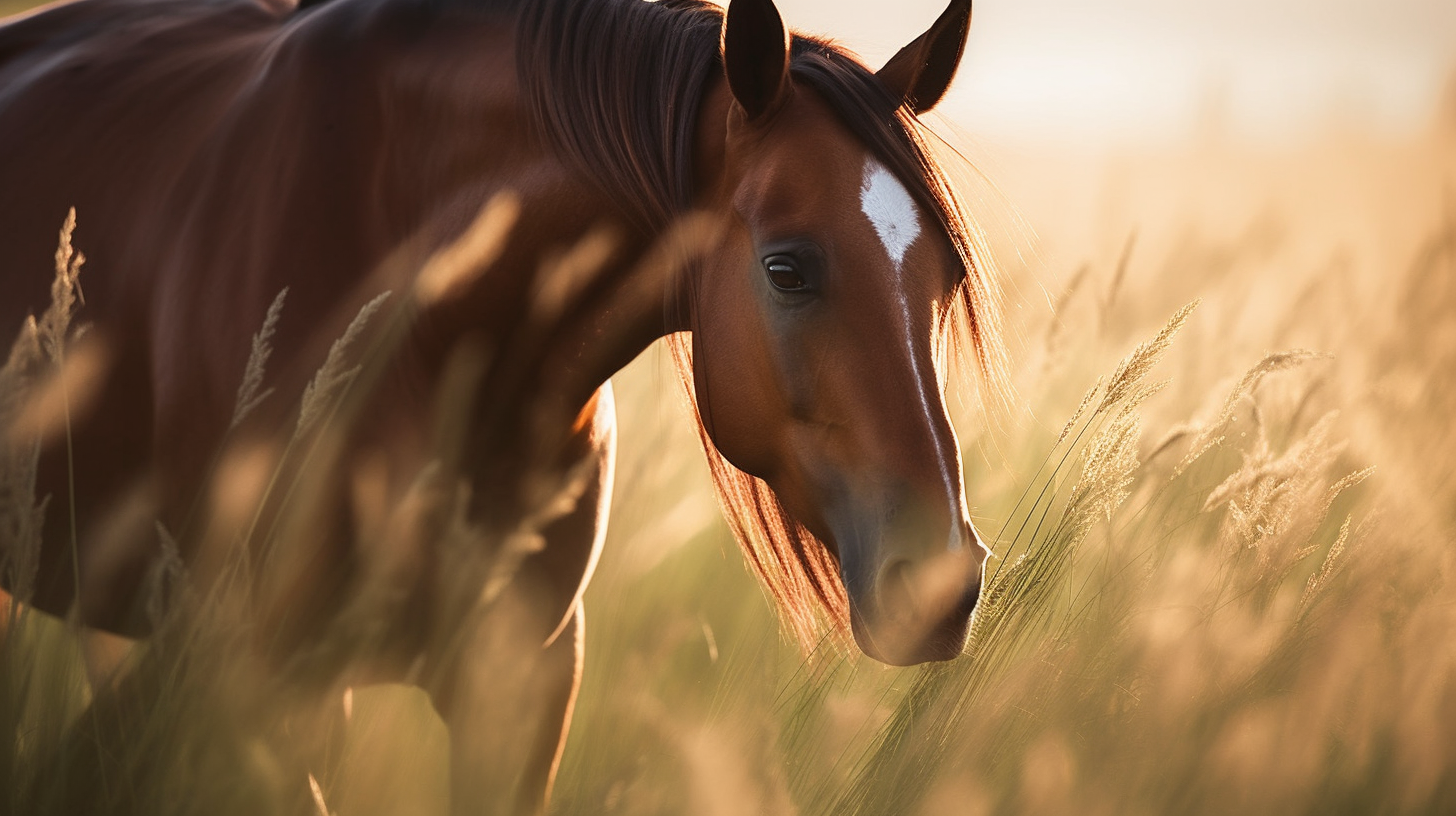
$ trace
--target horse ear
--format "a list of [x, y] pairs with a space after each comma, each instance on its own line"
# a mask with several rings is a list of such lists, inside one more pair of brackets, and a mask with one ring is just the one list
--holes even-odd
[[965, 46], [972, 8], [971, 0], [952, 0], [947, 8], [927, 31], [902, 49], [877, 72], [877, 77], [888, 90], [918, 114], [928, 111], [941, 100], [954, 76]]
[[756, 119], [775, 108], [788, 89], [789, 37], [779, 14], [771, 0], [732, 0], [725, 15], [722, 31], [722, 56], [727, 79], [731, 92], [750, 120]]

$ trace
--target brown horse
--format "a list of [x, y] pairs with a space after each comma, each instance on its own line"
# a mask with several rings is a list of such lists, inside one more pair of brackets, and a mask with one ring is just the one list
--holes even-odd
[[[875, 73], [829, 42], [787, 33], [771, 0], [733, 0], [727, 12], [695, 0], [332, 0], [293, 7], [284, 0], [77, 0], [6, 24], [0, 42], [0, 327], [46, 309], [53, 230], [71, 206], [81, 215], [85, 337], [108, 361], [92, 399], [73, 407], [70, 436], [46, 437], [37, 492], [52, 495], [33, 604], [127, 636], [147, 634], [142, 577], [158, 555], [158, 522], [195, 566], [198, 507], [215, 503], [219, 453], [298, 422], [297, 397], [353, 314], [386, 289], [400, 306], [386, 363], [355, 383], [357, 405], [339, 457], [357, 477], [321, 488], [322, 525], [299, 589], [277, 593], [279, 642], [297, 649], [325, 635], [367, 581], [369, 557], [358, 549], [382, 524], [369, 508], [399, 501], [443, 460], [469, 492], [463, 515], [479, 528], [509, 531], [537, 511], [541, 486], [576, 486], [574, 510], [547, 516], [542, 545], [519, 564], [491, 615], [473, 619], [442, 611], [441, 597], [480, 594], [481, 572], [454, 568], [427, 543], [394, 561], [399, 597], [385, 607], [375, 677], [399, 677], [423, 663], [432, 699], [451, 730], [455, 810], [539, 810], [558, 759], [581, 667], [582, 594], [601, 544], [611, 490], [614, 425], [609, 377], [657, 338], [690, 331], [691, 380], [714, 476], [749, 558], [800, 634], [821, 617], [849, 628], [866, 654], [894, 665], [954, 658], [963, 647], [986, 555], [967, 514], [958, 445], [943, 403], [944, 359], [961, 314], [983, 366], [996, 357], [990, 293], [947, 180], [926, 149], [915, 117], [942, 99], [964, 48], [971, 2], [954, 0], [931, 28]], [[493, 260], [421, 296], [417, 272], [475, 223], [485, 204], [513, 226]], [[275, 336], [275, 391], [237, 428], [235, 405], [254, 334], [282, 290], [288, 291]], [[445, 451], [431, 435], [443, 384], [463, 368], [468, 421]], [[482, 677], [480, 655], [505, 655], [512, 670]]]

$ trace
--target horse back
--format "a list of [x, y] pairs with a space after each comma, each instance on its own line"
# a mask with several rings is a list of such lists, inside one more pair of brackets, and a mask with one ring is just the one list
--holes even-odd
[[[84, 299], [75, 319], [106, 362], [88, 404], [75, 406], [69, 444], [50, 439], [43, 447], [35, 493], [51, 497], [34, 603], [46, 611], [65, 612], [76, 591], [68, 546], [72, 515], [77, 529], [84, 619], [99, 627], [140, 635], [136, 591], [158, 545], [154, 522], [179, 530], [223, 436], [254, 333], [271, 298], [310, 263], [320, 282], [296, 287], [291, 307], [317, 315], [337, 309], [343, 269], [368, 268], [359, 217], [338, 202], [363, 201], [361, 181], [342, 164], [357, 157], [332, 131], [354, 125], [350, 86], [335, 82], [351, 62], [335, 58], [347, 21], [301, 20], [248, 0], [78, 0], [0, 26], [0, 224], [0, 330], [9, 333], [48, 307], [57, 230], [71, 207], [79, 216], [74, 242], [87, 258], [79, 280]], [[299, 347], [306, 329], [290, 320], [276, 342]], [[334, 266], [317, 263], [324, 242], [341, 248]], [[290, 222], [288, 209], [301, 201], [314, 209]]]
[[[44, 310], [56, 230], [70, 207], [78, 209], [93, 267], [109, 271], [89, 276], [98, 312], [105, 308], [119, 272], [154, 261], [133, 256], [148, 215], [157, 210], [185, 167], [185, 158], [195, 153], [248, 75], [260, 45], [277, 26], [277, 18], [253, 2], [196, 2], [121, 0], [81, 0], [0, 26], [0, 190], [0, 267], [6, 294], [0, 314], [6, 325], [14, 327], [16, 314]], [[28, 296], [11, 297], [19, 285]]]
[[[152, 320], [157, 311], [157, 273], [183, 228], [174, 205], [179, 180], [225, 113], [278, 22], [275, 14], [251, 2], [194, 2], [122, 0], [83, 0], [41, 11], [0, 26], [0, 191], [0, 333], [12, 338], [27, 314], [40, 315], [49, 305], [57, 231], [71, 207], [79, 214], [75, 243], [88, 259], [79, 278], [82, 302], [76, 318], [105, 359], [89, 404], [77, 405], [72, 417], [72, 461], [66, 463], [53, 438], [44, 446], [35, 492], [50, 498], [45, 540], [65, 539], [72, 509], [81, 528], [97, 524], [124, 500], [150, 491], [145, 473], [153, 451]], [[68, 551], [43, 546], [35, 603], [44, 610], [65, 611], [74, 590]], [[76, 508], [68, 508], [71, 494], [68, 474], [74, 473]], [[141, 567], [122, 567], [130, 581]]]

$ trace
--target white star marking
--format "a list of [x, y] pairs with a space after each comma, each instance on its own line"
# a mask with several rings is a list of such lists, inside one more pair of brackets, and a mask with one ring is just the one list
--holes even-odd
[[898, 268], [902, 265], [906, 252], [920, 234], [919, 216], [914, 201], [901, 183], [885, 168], [872, 158], [866, 162], [860, 198], [862, 209], [872, 223], [890, 258]]

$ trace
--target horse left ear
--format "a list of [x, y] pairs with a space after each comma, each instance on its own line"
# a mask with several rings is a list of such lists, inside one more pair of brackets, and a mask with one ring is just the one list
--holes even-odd
[[789, 35], [772, 0], [732, 0], [727, 9], [722, 28], [722, 56], [727, 80], [734, 98], [752, 121], [775, 109], [787, 91], [789, 66]]
[[878, 71], [876, 76], [891, 93], [918, 114], [928, 111], [942, 99], [956, 71], [964, 50], [970, 21], [972, 5], [971, 0], [951, 0], [948, 7], [925, 33], [903, 48]]

